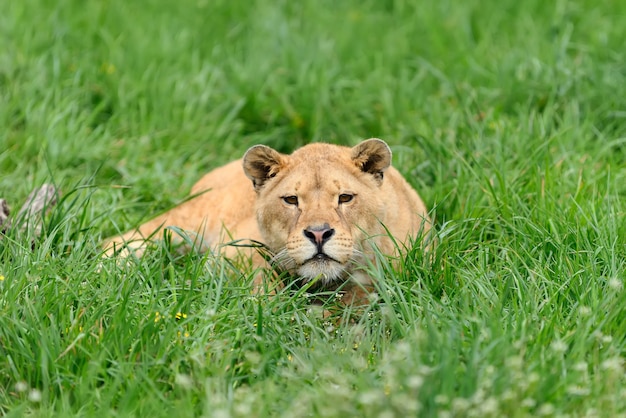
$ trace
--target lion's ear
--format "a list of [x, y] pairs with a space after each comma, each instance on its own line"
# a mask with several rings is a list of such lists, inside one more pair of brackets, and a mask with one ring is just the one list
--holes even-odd
[[283, 165], [284, 161], [284, 156], [270, 147], [263, 145], [257, 145], [248, 149], [243, 158], [243, 167], [245, 175], [252, 180], [254, 188], [258, 191], [262, 187], [265, 182], [276, 175]]
[[382, 180], [384, 171], [391, 165], [391, 159], [392, 155], [391, 150], [385, 142], [377, 138], [373, 138], [364, 141], [352, 148], [352, 153], [351, 157], [354, 163], [364, 172], [374, 175], [377, 179]]

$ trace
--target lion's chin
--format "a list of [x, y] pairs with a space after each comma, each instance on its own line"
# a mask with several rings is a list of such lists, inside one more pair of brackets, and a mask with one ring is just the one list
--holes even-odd
[[342, 281], [345, 276], [345, 266], [333, 259], [329, 258], [321, 258], [315, 257], [308, 260], [297, 269], [297, 274], [304, 282], [317, 281], [320, 285], [325, 286]]

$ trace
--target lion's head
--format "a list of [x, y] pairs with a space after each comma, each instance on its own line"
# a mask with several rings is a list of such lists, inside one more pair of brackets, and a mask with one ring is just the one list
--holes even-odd
[[311, 144], [298, 150], [291, 155], [284, 155], [266, 146], [258, 145], [249, 149], [243, 159], [244, 172], [252, 181], [257, 194], [256, 213], [259, 228], [266, 244], [275, 254], [274, 263], [305, 281], [316, 279], [327, 285], [345, 280], [358, 264], [363, 264], [368, 238], [386, 235], [384, 226], [389, 197], [380, 191], [385, 179], [385, 172], [391, 165], [391, 151], [386, 143], [378, 139], [369, 139], [352, 148], [326, 144]]

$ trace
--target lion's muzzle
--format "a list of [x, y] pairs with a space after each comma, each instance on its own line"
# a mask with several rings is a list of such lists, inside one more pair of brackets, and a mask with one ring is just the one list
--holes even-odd
[[312, 242], [317, 248], [318, 254], [325, 254], [323, 248], [324, 244], [326, 244], [335, 233], [335, 229], [331, 228], [328, 223], [326, 223], [320, 226], [310, 226], [303, 230], [304, 236]]

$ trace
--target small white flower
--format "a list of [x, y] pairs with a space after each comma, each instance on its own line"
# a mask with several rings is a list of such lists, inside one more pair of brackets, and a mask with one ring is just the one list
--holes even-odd
[[397, 343], [395, 347], [395, 352], [399, 355], [401, 359], [405, 356], [408, 356], [412, 351], [411, 345], [405, 341], [400, 341], [402, 342]]
[[566, 343], [559, 339], [555, 340], [554, 340], [550, 346], [552, 350], [556, 353], [564, 353], [566, 352], [568, 347]]
[[537, 413], [542, 416], [553, 416], [555, 412], [555, 408], [552, 404], [548, 403], [544, 404], [542, 404], [538, 410]]
[[414, 389], [418, 389], [423, 385], [424, 381], [423, 377], [418, 375], [415, 375], [408, 378], [406, 383], [409, 388]]
[[597, 330], [593, 332], [592, 335], [596, 340], [601, 341], [603, 339], [604, 335], [601, 331]]
[[500, 396], [503, 401], [508, 402], [515, 400], [516, 397], [514, 392], [512, 390], [508, 389], [503, 392], [502, 392], [501, 396]]
[[480, 406], [480, 411], [482, 412], [483, 416], [487, 416], [496, 414], [498, 411], [498, 402], [495, 398], [491, 397], [485, 400]]
[[362, 404], [367, 405], [371, 405], [379, 403], [381, 399], [381, 392], [374, 390], [370, 390], [363, 393], [359, 396], [359, 400]]
[[20, 381], [15, 384], [15, 388], [16, 392], [24, 392], [28, 390], [28, 385], [27, 383], [23, 381]]
[[231, 416], [230, 412], [228, 410], [224, 409], [217, 409], [213, 411], [212, 412], [212, 416], [215, 418], [230, 418]]
[[515, 370], [519, 370], [522, 368], [523, 364], [523, 358], [520, 356], [513, 356], [506, 359], [505, 364], [510, 368]]
[[418, 368], [418, 373], [425, 376], [432, 374], [435, 370], [434, 368], [426, 365], [420, 365]]
[[471, 405], [470, 401], [464, 398], [456, 398], [452, 400], [452, 410], [456, 413], [462, 413], [468, 410]]
[[623, 283], [620, 279], [613, 277], [614, 278], [610, 278], [607, 283], [609, 287], [610, 288], [615, 291], [621, 291], [623, 288]]
[[623, 360], [619, 357], [614, 357], [606, 360], [601, 363], [601, 367], [603, 370], [612, 371], [619, 373], [623, 372]]
[[42, 398], [42, 392], [37, 389], [32, 389], [29, 393], [28, 395], [28, 399], [32, 402], [39, 403], [37, 402], [41, 402]]
[[613, 340], [612, 336], [610, 335], [602, 335], [601, 339], [600, 339], [602, 343], [607, 344], [611, 343]]
[[591, 389], [576, 385], [571, 385], [566, 388], [566, 392], [570, 395], [575, 396], [586, 396], [590, 394], [590, 390]]
[[236, 412], [236, 415], [241, 416], [251, 416], [252, 411], [252, 407], [250, 403], [244, 402], [239, 402], [234, 405], [234, 412]]
[[185, 374], [176, 374], [175, 379], [175, 383], [182, 388], [187, 390], [192, 388], [193, 386], [193, 381], [191, 377], [189, 375]]

